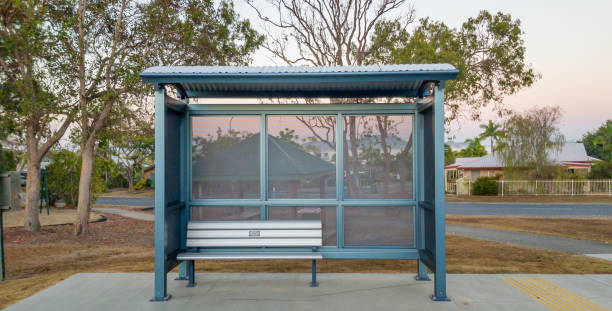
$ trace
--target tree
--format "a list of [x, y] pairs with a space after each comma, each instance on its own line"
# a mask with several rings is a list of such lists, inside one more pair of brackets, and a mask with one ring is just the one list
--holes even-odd
[[608, 179], [612, 178], [612, 162], [602, 161], [595, 163], [591, 168], [591, 170], [588, 176], [589, 178], [594, 179]]
[[551, 154], [560, 152], [565, 142], [565, 140], [558, 127], [559, 121], [562, 115], [560, 108], [557, 106], [551, 107], [533, 108], [520, 114], [512, 115], [504, 124], [503, 130], [504, 134], [499, 141], [498, 152], [501, 160], [509, 176], [518, 175], [526, 173], [536, 178], [550, 177], [551, 173], [546, 171], [556, 163], [552, 163]]
[[493, 104], [499, 114], [509, 113], [503, 102], [504, 97], [514, 94], [523, 88], [530, 86], [541, 77], [525, 61], [525, 48], [520, 20], [513, 19], [511, 15], [499, 12], [494, 15], [487, 11], [481, 11], [476, 17], [470, 18], [458, 29], [450, 28], [442, 22], [431, 21], [429, 18], [421, 19], [415, 30], [411, 32], [404, 26], [393, 21], [381, 21], [377, 26], [373, 40], [376, 44], [371, 45], [376, 50], [370, 54], [387, 63], [449, 63], [455, 66], [459, 71], [458, 79], [446, 82], [445, 89], [447, 121], [454, 120], [466, 112], [471, 114], [472, 119], [478, 119], [483, 107]]
[[495, 147], [494, 143], [502, 134], [501, 129], [500, 131], [501, 125], [497, 124], [490, 120], [489, 119], [488, 124], [481, 124], [479, 127], [484, 130], [479, 136], [480, 139], [483, 139], [490, 138], [491, 153], [494, 153], [495, 149]]
[[153, 164], [154, 142], [154, 122], [153, 113], [154, 109], [151, 101], [143, 94], [121, 105], [121, 112], [109, 115], [109, 121], [102, 131], [99, 138], [100, 142], [98, 148], [99, 153], [104, 153], [107, 159], [118, 162], [118, 169], [117, 173], [127, 181], [129, 193], [134, 191], [134, 181], [138, 172], [141, 172], [144, 166]]
[[[58, 150], [54, 155], [52, 162], [46, 167], [47, 175], [47, 179], [49, 190], [51, 197], [51, 202], [62, 198], [69, 206], [76, 206], [78, 197], [79, 177], [81, 165], [81, 158], [79, 154], [68, 150]], [[104, 163], [105, 159], [96, 157], [95, 162], [92, 186], [92, 193], [95, 196], [101, 193], [105, 190], [104, 173]]]
[[64, 134], [72, 122], [74, 115], [74, 101], [69, 98], [69, 88], [57, 78], [66, 70], [66, 59], [61, 50], [57, 48], [58, 37], [63, 34], [64, 29], [52, 29], [54, 13], [68, 3], [61, 0], [44, 1], [8, 0], [0, 4], [0, 101], [0, 125], [9, 129], [10, 134], [25, 142], [28, 173], [26, 188], [26, 214], [24, 226], [27, 231], [40, 231], [38, 208], [40, 192], [40, 164], [43, 158]]
[[144, 85], [138, 75], [146, 66], [155, 65], [236, 64], [244, 64], [263, 38], [250, 27], [249, 21], [240, 20], [229, 1], [221, 1], [218, 6], [212, 1], [181, 0], [140, 2], [131, 0], [104, 0], [91, 3], [85, 0], [79, 0], [77, 6], [66, 8], [65, 13], [58, 21], [58, 27], [73, 31], [60, 38], [62, 49], [72, 60], [69, 74], [64, 78], [69, 84], [78, 86], [75, 92], [78, 96], [78, 135], [80, 142], [82, 162], [75, 234], [86, 233], [88, 226], [94, 158], [101, 133], [109, 120], [114, 114], [121, 116], [125, 104], [130, 102], [136, 94], [151, 92], [151, 88]]
[[612, 162], [612, 120], [608, 120], [594, 132], [588, 132], [584, 135], [582, 140], [588, 155], [597, 158], [601, 160], [608, 161]]
[[[414, 9], [407, 0], [357, 1], [342, 1], [330, 2], [323, 0], [269, 0], [268, 3], [278, 15], [274, 18], [269, 17], [255, 1], [247, 1], [269, 28], [267, 35], [267, 40], [262, 47], [289, 66], [300, 65], [320, 66], [363, 65], [367, 64], [377, 50], [379, 42], [372, 39], [377, 24], [385, 20], [406, 28], [414, 19]], [[349, 194], [359, 192], [358, 181], [359, 147], [357, 123], [364, 117], [350, 116], [345, 122], [346, 131], [344, 137], [347, 189]], [[387, 191], [387, 181], [391, 158], [384, 136], [389, 125], [385, 117], [376, 120], [376, 124], [369, 125], [380, 129], [381, 146], [385, 155], [385, 191]], [[302, 123], [310, 127], [333, 128], [333, 117], [322, 117]], [[331, 147], [336, 148], [333, 135], [322, 141]], [[334, 99], [338, 103], [347, 102], [342, 99]], [[350, 101], [356, 103], [365, 102], [359, 99]], [[411, 144], [405, 149], [410, 150]]]
[[488, 154], [485, 148], [481, 145], [479, 136], [475, 138], [473, 139], [466, 139], [465, 143], [468, 143], [468, 146], [466, 148], [462, 149], [457, 153], [457, 157], [463, 158], [464, 157], [480, 157]]
[[448, 165], [455, 163], [456, 159], [456, 154], [448, 144], [445, 144], [444, 147], [445, 162], [445, 166]]

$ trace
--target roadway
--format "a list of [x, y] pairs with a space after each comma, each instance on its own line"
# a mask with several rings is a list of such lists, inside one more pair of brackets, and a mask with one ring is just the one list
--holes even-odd
[[[612, 218], [612, 203], [517, 203], [470, 203], [446, 202], [446, 209], [448, 214], [477, 215], [521, 216], [554, 217], [608, 217]], [[151, 197], [139, 197], [135, 198], [123, 197], [111, 197], [103, 196], [98, 199], [96, 203], [106, 205], [153, 206], [155, 200]]]

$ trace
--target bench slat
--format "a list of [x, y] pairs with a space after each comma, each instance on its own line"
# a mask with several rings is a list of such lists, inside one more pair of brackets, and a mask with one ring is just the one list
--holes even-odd
[[265, 238], [321, 238], [322, 234], [321, 230], [312, 230], [308, 229], [302, 230], [287, 230], [283, 229], [277, 230], [271, 230], [265, 229], [263, 230], [191, 230], [187, 232], [187, 238], [193, 239], [198, 238], [252, 238], [256, 237]]
[[191, 239], [187, 238], [187, 247], [254, 247], [303, 247], [322, 246], [322, 238], [252, 238], [210, 239]]
[[271, 252], [238, 252], [216, 253], [191, 253], [187, 252], [185, 253], [180, 253], [177, 257], [178, 260], [253, 260], [276, 259], [322, 259], [322, 254], [318, 252], [289, 252], [285, 253]]
[[263, 220], [259, 221], [253, 220], [248, 221], [192, 221], [188, 223], [188, 230], [207, 230], [216, 229], [221, 230], [244, 229], [322, 229], [322, 224], [320, 220], [285, 221], [279, 220]]

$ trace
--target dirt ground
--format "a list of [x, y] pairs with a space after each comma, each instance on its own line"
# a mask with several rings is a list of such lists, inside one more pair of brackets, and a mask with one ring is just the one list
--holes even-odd
[[[74, 222], [76, 218], [76, 210], [72, 209], [62, 209], [52, 208], [48, 216], [45, 209], [38, 215], [42, 226], [62, 224], [70, 224]], [[22, 208], [18, 210], [13, 210], [3, 213], [4, 226], [9, 227], [14, 227], [23, 226], [25, 212]], [[90, 213], [90, 221], [100, 221], [103, 215], [96, 213]]]
[[476, 195], [468, 196], [460, 196], [447, 194], [445, 198], [445, 202], [481, 202], [492, 203], [496, 202], [503, 203], [608, 203], [612, 204], [612, 196], [594, 196], [590, 195], [574, 196], [556, 196], [552, 195], [548, 196], [543, 195], [539, 196], [532, 195], [526, 196], [522, 196], [518, 195], [514, 196], [474, 196]]
[[608, 218], [556, 218], [534, 217], [503, 217], [476, 215], [449, 215], [445, 216], [447, 224], [454, 224], [494, 229], [524, 232], [585, 240], [590, 240], [608, 243], [612, 243], [612, 219]]
[[[44, 226], [42, 231], [37, 233], [25, 232], [22, 227], [4, 228], [6, 258], [7, 280], [0, 283], [0, 308], [10, 305], [66, 278], [75, 273], [84, 272], [153, 272], [153, 223], [120, 217], [113, 215], [107, 215], [108, 221], [91, 224], [89, 234], [84, 237], [74, 237], [71, 225]], [[447, 268], [449, 273], [612, 273], [612, 262], [570, 254], [509, 245], [449, 235], [447, 239]], [[270, 261], [214, 261], [197, 263], [197, 271], [234, 272], [310, 272], [310, 261], [278, 260]], [[352, 272], [409, 273], [417, 271], [415, 261], [400, 260], [323, 260], [318, 264], [319, 272]]]

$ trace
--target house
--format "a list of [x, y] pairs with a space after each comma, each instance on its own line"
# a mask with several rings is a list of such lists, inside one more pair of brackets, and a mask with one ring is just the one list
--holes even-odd
[[[489, 154], [479, 157], [457, 158], [455, 163], [445, 166], [445, 174], [447, 181], [451, 182], [460, 178], [466, 178], [473, 181], [482, 176], [487, 176], [491, 177], [502, 174], [504, 168], [500, 160], [496, 154]], [[565, 143], [560, 152], [552, 154], [549, 154], [549, 158], [556, 164], [568, 170], [569, 173], [577, 174], [582, 176], [586, 176], [594, 163], [601, 160], [588, 156], [584, 147], [583, 143]]]

